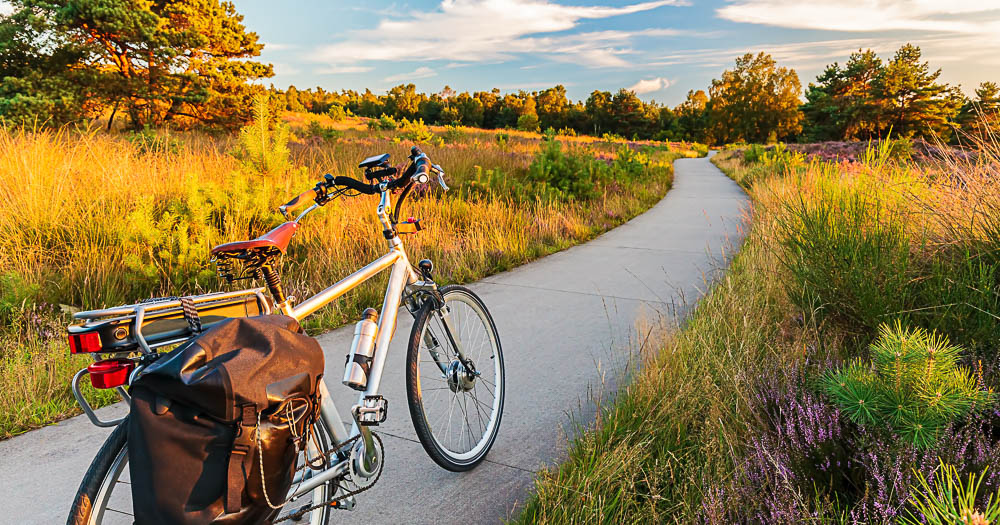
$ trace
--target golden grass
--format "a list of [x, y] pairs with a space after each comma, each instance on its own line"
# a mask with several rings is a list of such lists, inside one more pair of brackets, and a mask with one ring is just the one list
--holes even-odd
[[[297, 142], [292, 144], [291, 169], [277, 177], [249, 173], [229, 153], [235, 146], [234, 138], [189, 134], [167, 137], [167, 147], [140, 147], [121, 136], [95, 132], [0, 130], [0, 319], [7, 325], [0, 336], [0, 439], [77, 412], [68, 390], [69, 377], [86, 359], [68, 359], [60, 328], [38, 337], [32, 323], [66, 322], [60, 309], [112, 306], [153, 296], [188, 294], [223, 289], [207, 257], [215, 244], [255, 237], [281, 222], [275, 207], [311, 186], [324, 172], [360, 177], [356, 162], [370, 155], [389, 151], [397, 163], [405, 159], [410, 144], [391, 132], [367, 133], [355, 123], [338, 124], [340, 136], [332, 141], [306, 135], [292, 116]], [[404, 214], [421, 218], [427, 230], [404, 239], [410, 259], [432, 258], [440, 281], [467, 282], [509, 268], [588, 239], [631, 218], [658, 201], [671, 185], [670, 161], [678, 155], [694, 155], [693, 151], [655, 151], [653, 159], [659, 167], [640, 183], [627, 183], [588, 202], [519, 202], [506, 197], [501, 191], [471, 191], [485, 176], [523, 177], [539, 145], [539, 136], [519, 133], [505, 144], [495, 142], [495, 133], [465, 128], [448, 143], [421, 146], [428, 155], [447, 170], [451, 193], [433, 190], [407, 204]], [[285, 291], [301, 300], [381, 255], [386, 247], [375, 217], [376, 197], [341, 198], [307, 217], [285, 257]], [[361, 308], [377, 305], [385, 281], [376, 279], [337, 304], [318, 313], [306, 327], [314, 332], [336, 326], [356, 317]], [[591, 141], [590, 150], [606, 156], [622, 145]]]

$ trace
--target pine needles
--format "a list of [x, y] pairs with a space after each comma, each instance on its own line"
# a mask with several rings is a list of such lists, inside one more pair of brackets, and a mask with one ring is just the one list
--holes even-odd
[[962, 348], [951, 344], [945, 336], [919, 328], [906, 328], [898, 321], [892, 325], [882, 325], [879, 330], [881, 336], [870, 346], [871, 362], [858, 358], [845, 367], [825, 373], [821, 381], [823, 389], [851, 420], [860, 425], [885, 425], [918, 447], [925, 448], [934, 443], [938, 432], [949, 423], [963, 417], [974, 410], [986, 408], [993, 398], [993, 392], [983, 388], [971, 370], [958, 364]]

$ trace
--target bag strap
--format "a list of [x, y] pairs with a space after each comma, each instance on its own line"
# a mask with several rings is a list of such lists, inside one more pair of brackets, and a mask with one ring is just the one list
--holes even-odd
[[242, 507], [242, 495], [252, 468], [252, 457], [256, 443], [252, 435], [256, 431], [257, 419], [257, 410], [254, 404], [241, 405], [241, 417], [237, 426], [237, 432], [230, 455], [227, 471], [227, 490], [224, 508], [226, 513], [233, 513], [239, 511]]
[[199, 312], [192, 298], [190, 297], [183, 297], [179, 300], [181, 305], [183, 315], [188, 324], [191, 331], [196, 334], [202, 332], [202, 324]]

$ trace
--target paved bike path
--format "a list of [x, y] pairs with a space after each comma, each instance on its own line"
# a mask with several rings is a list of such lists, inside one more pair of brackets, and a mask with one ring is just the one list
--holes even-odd
[[[507, 396], [498, 440], [486, 461], [471, 472], [455, 474], [436, 467], [417, 441], [407, 411], [404, 381], [405, 346], [412, 322], [409, 315], [402, 312], [382, 381], [383, 394], [389, 401], [389, 420], [377, 430], [385, 441], [386, 467], [379, 483], [360, 497], [355, 511], [334, 514], [334, 523], [496, 523], [515, 514], [529, 494], [536, 471], [565, 457], [566, 436], [573, 431], [571, 417], [588, 423], [593, 415], [591, 397], [613, 378], [646, 332], [636, 335], [635, 320], [683, 312], [708, 286], [706, 280], [718, 273], [741, 240], [747, 197], [741, 189], [704, 158], [676, 160], [674, 187], [661, 202], [642, 215], [596, 239], [471, 285], [489, 307], [501, 334], [507, 377]], [[7, 506], [0, 523], [31, 524], [63, 523], [80, 480], [109, 431], [93, 426], [81, 416], [0, 443], [0, 492]], [[357, 397], [338, 383], [353, 329], [350, 325], [319, 337], [326, 352], [328, 382], [343, 417]], [[105, 417], [125, 411], [120, 405], [100, 410]]]

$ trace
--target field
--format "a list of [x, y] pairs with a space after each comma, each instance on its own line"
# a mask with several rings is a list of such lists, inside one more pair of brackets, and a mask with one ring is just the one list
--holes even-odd
[[[432, 188], [417, 193], [405, 213], [423, 219], [427, 230], [404, 240], [411, 259], [432, 258], [440, 282], [469, 282], [586, 240], [633, 217], [659, 200], [671, 186], [673, 158], [698, 155], [690, 145], [616, 142], [508, 131], [487, 132], [470, 128], [429, 128], [421, 124], [349, 120], [338, 122], [312, 115], [286, 114], [283, 125], [248, 127], [243, 137], [153, 132], [125, 133], [82, 130], [37, 131], [0, 128], [0, 382], [0, 440], [79, 412], [69, 390], [69, 379], [88, 359], [69, 357], [63, 331], [72, 311], [132, 302], [149, 297], [189, 294], [223, 289], [207, 256], [212, 245], [256, 236], [282, 222], [275, 207], [312, 186], [323, 173], [361, 177], [356, 162], [372, 154], [391, 152], [394, 162], [402, 162], [415, 142], [448, 172], [449, 193]], [[285, 258], [285, 292], [302, 299], [377, 257], [385, 249], [371, 196], [337, 200], [306, 219]], [[316, 333], [350, 321], [379, 298], [385, 281], [375, 280], [311, 320], [306, 328]], [[108, 392], [87, 391], [96, 404], [114, 400]]]
[[832, 164], [779, 147], [724, 151], [712, 161], [748, 190], [754, 203], [749, 235], [727, 274], [702, 301], [681, 330], [665, 338], [612, 400], [603, 403], [594, 426], [573, 440], [567, 461], [539, 475], [534, 495], [515, 523], [906, 523], [993, 523], [1000, 510], [1000, 421], [997, 406], [1000, 311], [1000, 149], [989, 141], [980, 144], [977, 156], [956, 155], [919, 165], [897, 158], [887, 144], [869, 146], [858, 162]]

